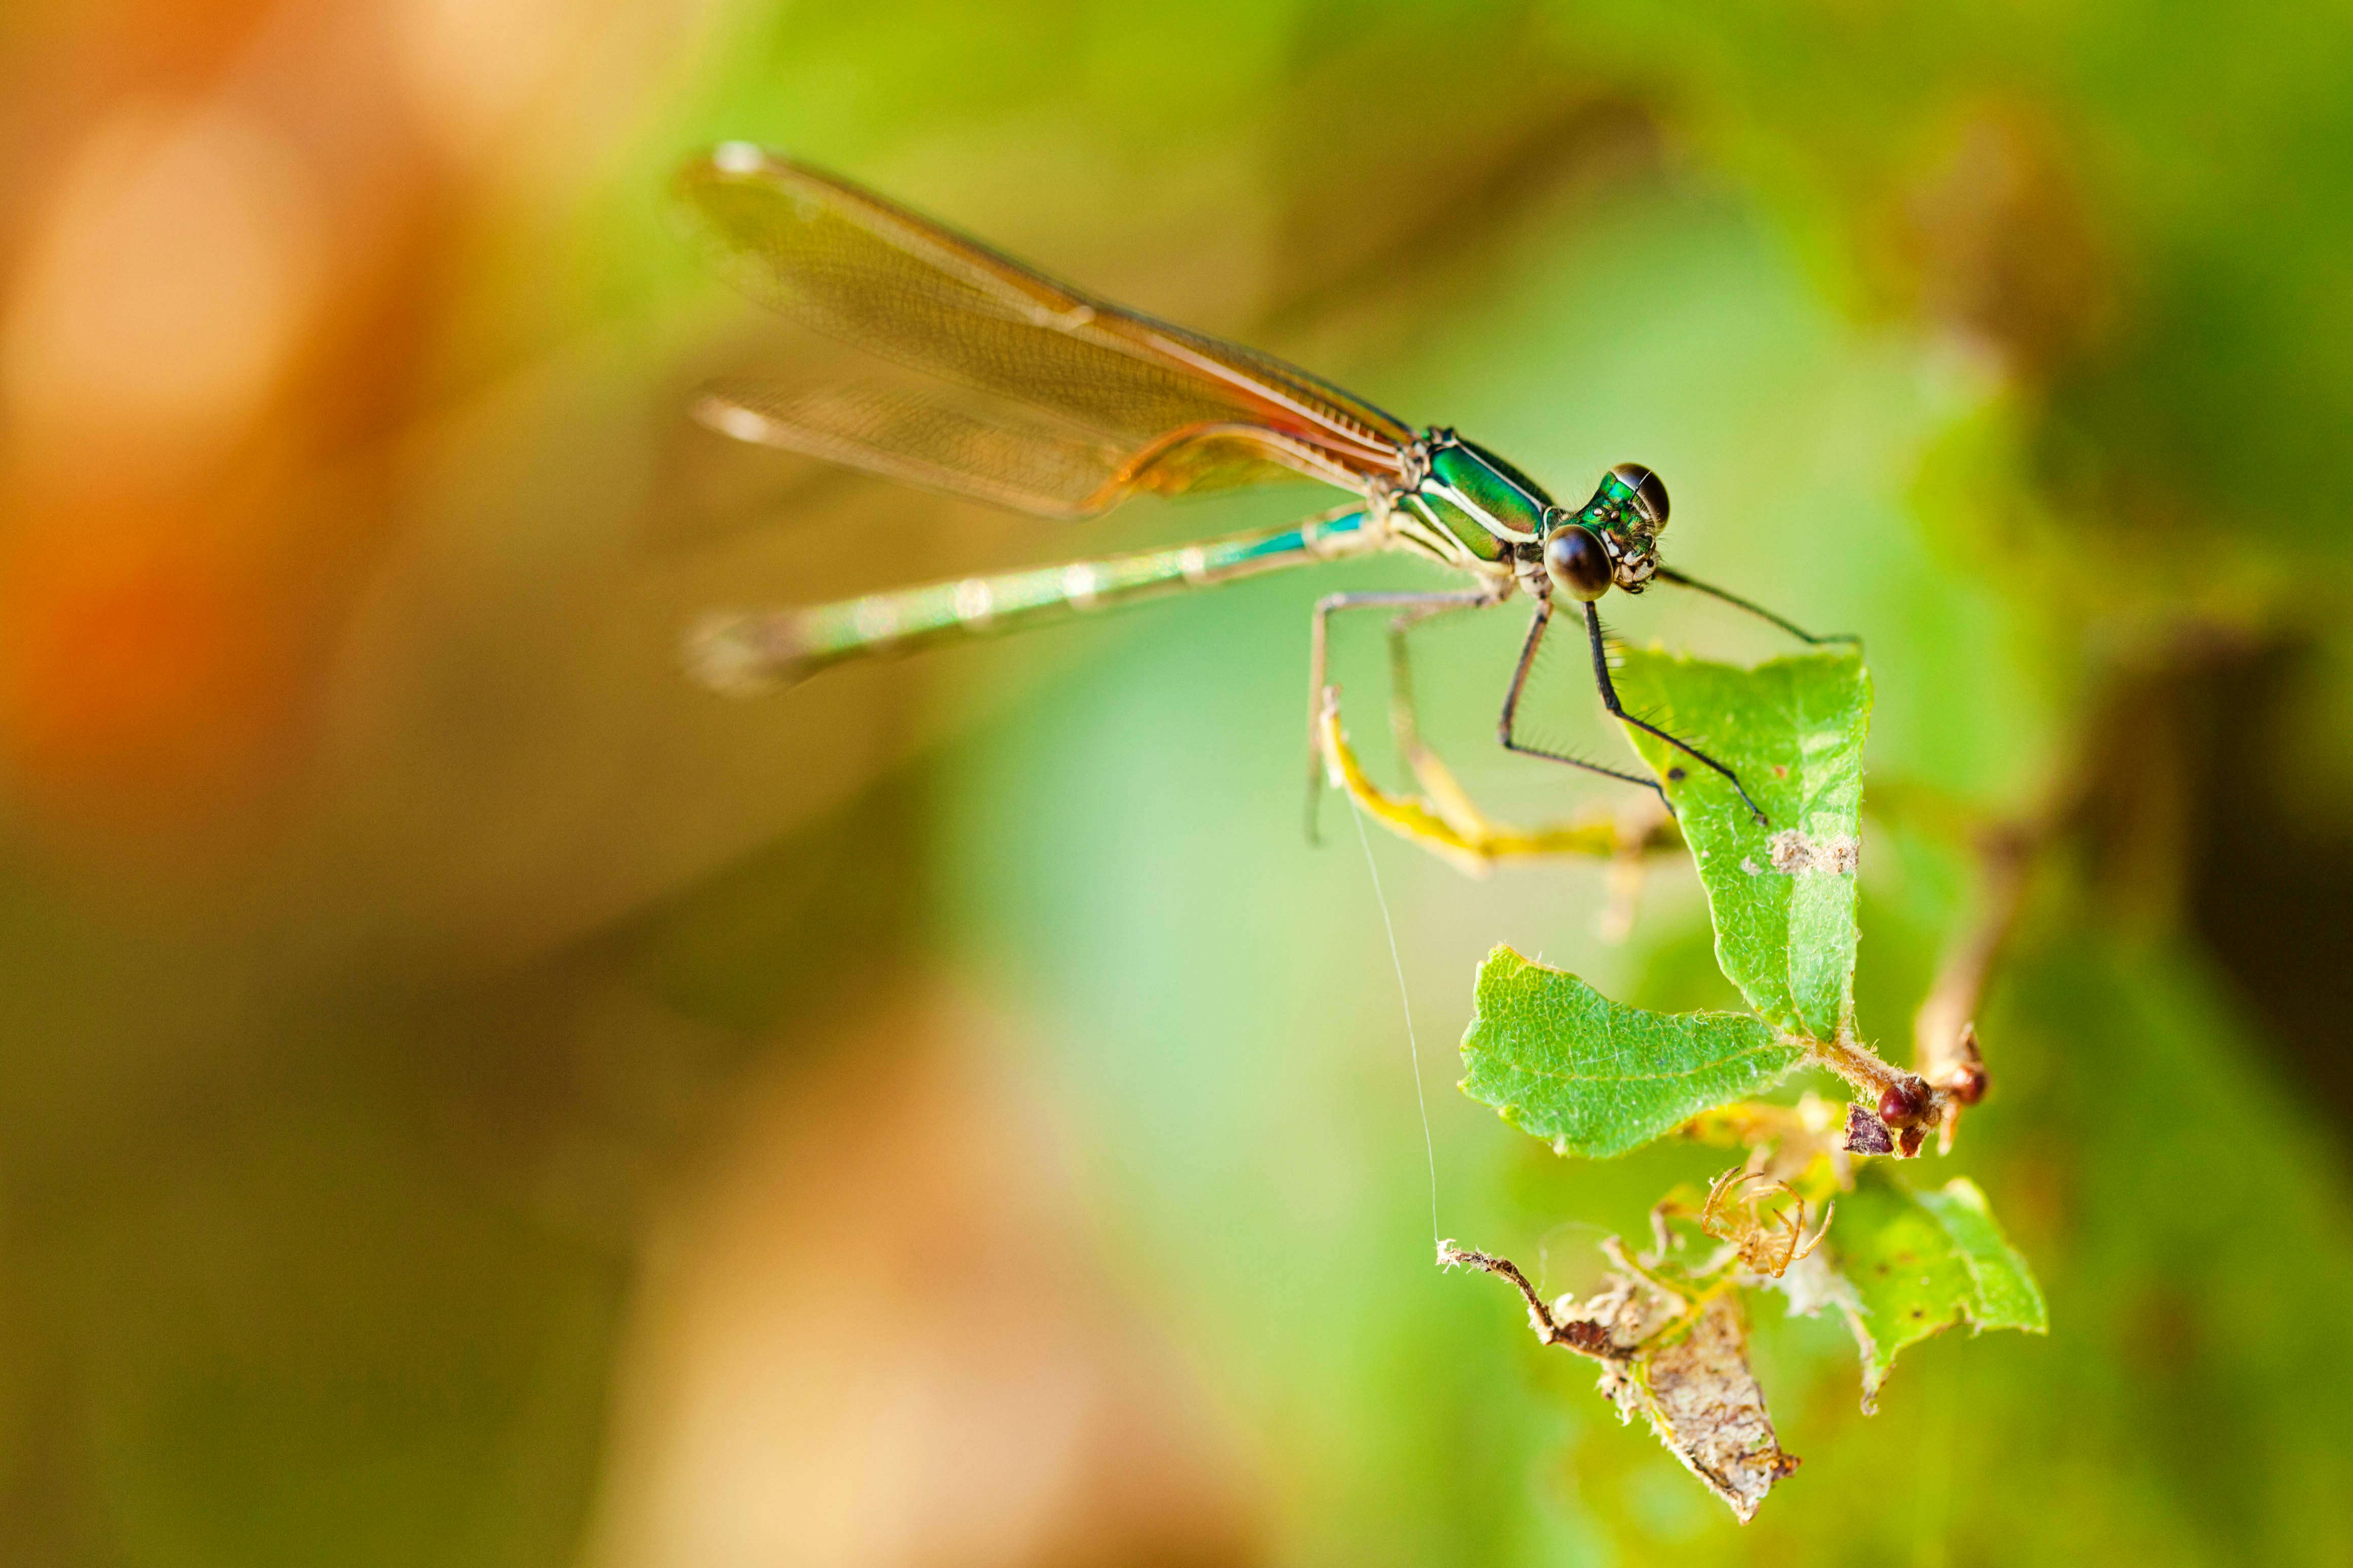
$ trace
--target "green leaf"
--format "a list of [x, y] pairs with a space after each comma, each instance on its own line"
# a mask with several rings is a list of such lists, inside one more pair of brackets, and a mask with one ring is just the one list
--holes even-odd
[[2048, 1319], [2043, 1299], [2025, 1262], [2001, 1235], [1978, 1188], [1966, 1179], [1955, 1179], [1941, 1191], [1915, 1194], [1875, 1163], [1859, 1173], [1855, 1191], [1840, 1197], [1825, 1249], [1830, 1266], [1852, 1289], [1837, 1294], [1859, 1342], [1863, 1362], [1863, 1408], [1873, 1409], [1877, 1392], [1900, 1351], [1965, 1319], [1977, 1333], [1993, 1328], [2047, 1333]]
[[1975, 1332], [2001, 1328], [2046, 1334], [2049, 1327], [2046, 1304], [2025, 1260], [2008, 1242], [1991, 1215], [1983, 1192], [1966, 1178], [1956, 1178], [1941, 1190], [1916, 1194], [1918, 1201], [1937, 1217], [1971, 1270], [1976, 1298], [1969, 1309]]
[[1697, 1114], [1769, 1088], [1800, 1062], [1805, 1047], [1753, 1016], [1712, 1012], [1668, 1016], [1613, 1003], [1575, 975], [1531, 963], [1508, 947], [1497, 947], [1482, 963], [1476, 982], [1474, 1015], [1461, 1047], [1468, 1072], [1461, 1086], [1471, 1096], [1494, 1107], [1514, 1126], [1551, 1142], [1556, 1152], [1599, 1159], [1631, 1151]]
[[1687, 754], [1630, 725], [1626, 731], [1644, 761], [1659, 774], [1693, 849], [1711, 907], [1719, 965], [1762, 1016], [1783, 1030], [1823, 1040], [1835, 1037], [1849, 1022], [1858, 934], [1855, 915], [1863, 747], [1871, 707], [1871, 685], [1858, 651], [1814, 650], [1747, 668], [1689, 659], [1653, 650], [1623, 649], [1614, 680], [1628, 710], [1673, 733], [1733, 768], [1769, 820], [1759, 825], [1725, 780]]

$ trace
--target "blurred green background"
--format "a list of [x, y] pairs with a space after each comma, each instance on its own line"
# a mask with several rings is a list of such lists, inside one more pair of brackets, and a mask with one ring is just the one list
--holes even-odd
[[[1642, 5], [778, 5], [770, 0], [26, 0], [0, 27], [0, 1559], [36, 1564], [876, 1564], [2341, 1563], [2353, 1559], [2348, 1176], [2353, 505], [2353, 23], [2337, 8]], [[1760, 1312], [1757, 1357], [1784, 1444], [1807, 1462], [1745, 1530], [1525, 1328], [1493, 1281], [1437, 1272], [1407, 1034], [1366, 864], [1340, 810], [1314, 850], [1297, 833], [1308, 605], [1334, 587], [1420, 581], [1410, 563], [1337, 566], [997, 647], [847, 670], [757, 705], [707, 699], [674, 672], [676, 630], [708, 605], [803, 599], [1257, 525], [1321, 504], [1301, 489], [1127, 510], [1071, 531], [722, 443], [681, 413], [706, 374], [827, 357], [702, 277], [661, 208], [668, 172], [692, 148], [738, 136], [791, 148], [1126, 301], [1301, 360], [1417, 421], [1459, 426], [1572, 495], [1625, 458], [1668, 478], [1674, 563], [1868, 643], [1877, 686], [1860, 1005], [1894, 1057], [1943, 952], [1979, 908], [1974, 836], [2067, 796], [1980, 1023], [1995, 1090], [1927, 1178], [1976, 1177], [2048, 1289], [2052, 1336], [1945, 1337], [1908, 1354], [1868, 1419], [1842, 1328]], [[1694, 880], [1661, 868], [1629, 942], [1603, 942], [1599, 868], [1521, 867], [1478, 884], [1381, 838], [1430, 1107], [1440, 1226], [1580, 1288], [1577, 1258], [1715, 1158], [1677, 1146], [1598, 1166], [1562, 1163], [1451, 1089], [1472, 963], [1504, 941], [1651, 1006], [1721, 1002]], [[1525, 817], [1610, 798], [1492, 746], [1517, 620], [1502, 616], [1433, 627], [1417, 665], [1431, 734], [1482, 795]], [[1622, 636], [1744, 658], [1777, 647], [1739, 617], [1658, 594], [1617, 611]], [[1554, 739], [1612, 749], [1577, 665], [1556, 651], [1534, 699]], [[1377, 637], [1356, 626], [1337, 652], [1359, 735], [1379, 764]]]

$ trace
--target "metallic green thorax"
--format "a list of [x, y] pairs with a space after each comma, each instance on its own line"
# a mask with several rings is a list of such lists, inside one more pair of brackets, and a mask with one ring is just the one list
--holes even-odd
[[1546, 514], [1557, 511], [1548, 494], [1504, 460], [1446, 430], [1433, 430], [1425, 437], [1427, 472], [1419, 486], [1398, 498], [1398, 502], [1472, 556], [1484, 561], [1502, 561], [1515, 545], [1534, 542], [1545, 532]]

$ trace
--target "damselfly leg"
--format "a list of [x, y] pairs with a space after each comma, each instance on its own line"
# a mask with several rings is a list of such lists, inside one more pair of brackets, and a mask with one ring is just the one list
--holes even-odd
[[1629, 713], [1621, 704], [1609, 674], [1605, 637], [1597, 604], [1587, 601], [1584, 609], [1596, 684], [1606, 709], [1612, 716], [1673, 746], [1726, 779], [1760, 825], [1768, 820], [1741, 783], [1736, 771], [1667, 731]]
[[1428, 592], [1366, 592], [1329, 594], [1315, 604], [1312, 620], [1310, 688], [1310, 767], [1304, 818], [1309, 843], [1319, 843], [1318, 816], [1326, 765], [1323, 718], [1327, 700], [1328, 626], [1331, 616], [1347, 610], [1383, 608], [1424, 616], [1453, 609], [1482, 607], [1499, 602], [1500, 595], [1491, 588]]
[[1419, 626], [1460, 606], [1440, 606], [1402, 613], [1391, 620], [1388, 637], [1390, 680], [1390, 721], [1395, 749], [1437, 814], [1458, 832], [1473, 838], [1493, 836], [1502, 829], [1472, 799], [1447, 766], [1421, 738], [1409, 650], [1409, 636]]
[[[1652, 790], [1666, 801], [1663, 786], [1657, 781], [1521, 742], [1514, 731], [1518, 705], [1553, 612], [1549, 599], [1539, 600], [1498, 721], [1498, 737], [1506, 750], [1555, 761]], [[1606, 647], [1597, 606], [1588, 601], [1584, 606], [1597, 689], [1606, 710], [1614, 717], [1659, 738], [1726, 778], [1759, 822], [1767, 820], [1732, 769], [1678, 737], [1628, 712], [1618, 697], [1609, 674]]]
[[[1498, 861], [1572, 856], [1611, 860], [1613, 901], [1620, 883], [1638, 874], [1641, 858], [1681, 843], [1675, 819], [1663, 807], [1651, 806], [1639, 815], [1605, 807], [1588, 808], [1572, 818], [1524, 828], [1492, 819], [1471, 805], [1466, 811], [1440, 810], [1429, 797], [1390, 795], [1366, 774], [1341, 726], [1336, 689], [1327, 689], [1320, 726], [1321, 742], [1336, 781], [1366, 816], [1472, 875], [1484, 876]], [[1432, 754], [1428, 763], [1451, 786], [1451, 777]], [[1419, 782], [1430, 788], [1434, 778], [1424, 774]]]
[[1411, 632], [1429, 620], [1467, 605], [1437, 605], [1408, 610], [1393, 618], [1388, 632], [1391, 686], [1391, 722], [1395, 746], [1423, 794], [1418, 798], [1390, 796], [1373, 784], [1353, 754], [1338, 721], [1336, 695], [1328, 691], [1323, 741], [1338, 779], [1359, 806], [1394, 831], [1480, 875], [1502, 860], [1568, 855], [1610, 858], [1613, 902], [1631, 900], [1644, 855], [1679, 842], [1672, 815], [1661, 808], [1587, 807], [1570, 816], [1526, 827], [1506, 823], [1487, 815], [1420, 735], [1409, 645]]
[[1515, 731], [1517, 709], [1552, 613], [1549, 599], [1539, 599], [1498, 719], [1497, 732], [1500, 742], [1507, 751], [1563, 763], [1653, 791], [1672, 811], [1662, 786], [1655, 781], [1571, 755], [1532, 745], [1518, 740]]
[[[1410, 634], [1427, 620], [1459, 610], [1493, 606], [1500, 595], [1463, 596], [1432, 595], [1401, 605], [1388, 629], [1391, 684], [1390, 716], [1397, 750], [1422, 792], [1420, 795], [1390, 795], [1366, 773], [1341, 724], [1338, 690], [1326, 683], [1321, 688], [1317, 736], [1318, 754], [1359, 810], [1376, 821], [1472, 874], [1484, 875], [1502, 860], [1569, 856], [1611, 860], [1613, 907], [1630, 904], [1643, 857], [1681, 843], [1674, 816], [1663, 804], [1641, 809], [1593, 805], [1565, 818], [1525, 827], [1500, 821], [1482, 809], [1420, 736], [1409, 648]], [[1632, 775], [1597, 768], [1613, 778], [1648, 784]], [[1354, 607], [1340, 601], [1332, 609]]]

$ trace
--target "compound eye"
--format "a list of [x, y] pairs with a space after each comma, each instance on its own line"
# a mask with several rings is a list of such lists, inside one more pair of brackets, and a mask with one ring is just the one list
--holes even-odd
[[1544, 545], [1544, 565], [1556, 588], [1576, 600], [1588, 602], [1599, 599], [1612, 585], [1614, 574], [1611, 560], [1600, 538], [1592, 530], [1574, 524], [1553, 532]]
[[1668, 521], [1670, 502], [1665, 486], [1654, 471], [1641, 464], [1629, 462], [1618, 465], [1611, 469], [1612, 476], [1633, 491], [1636, 504], [1654, 528], [1663, 527]]

